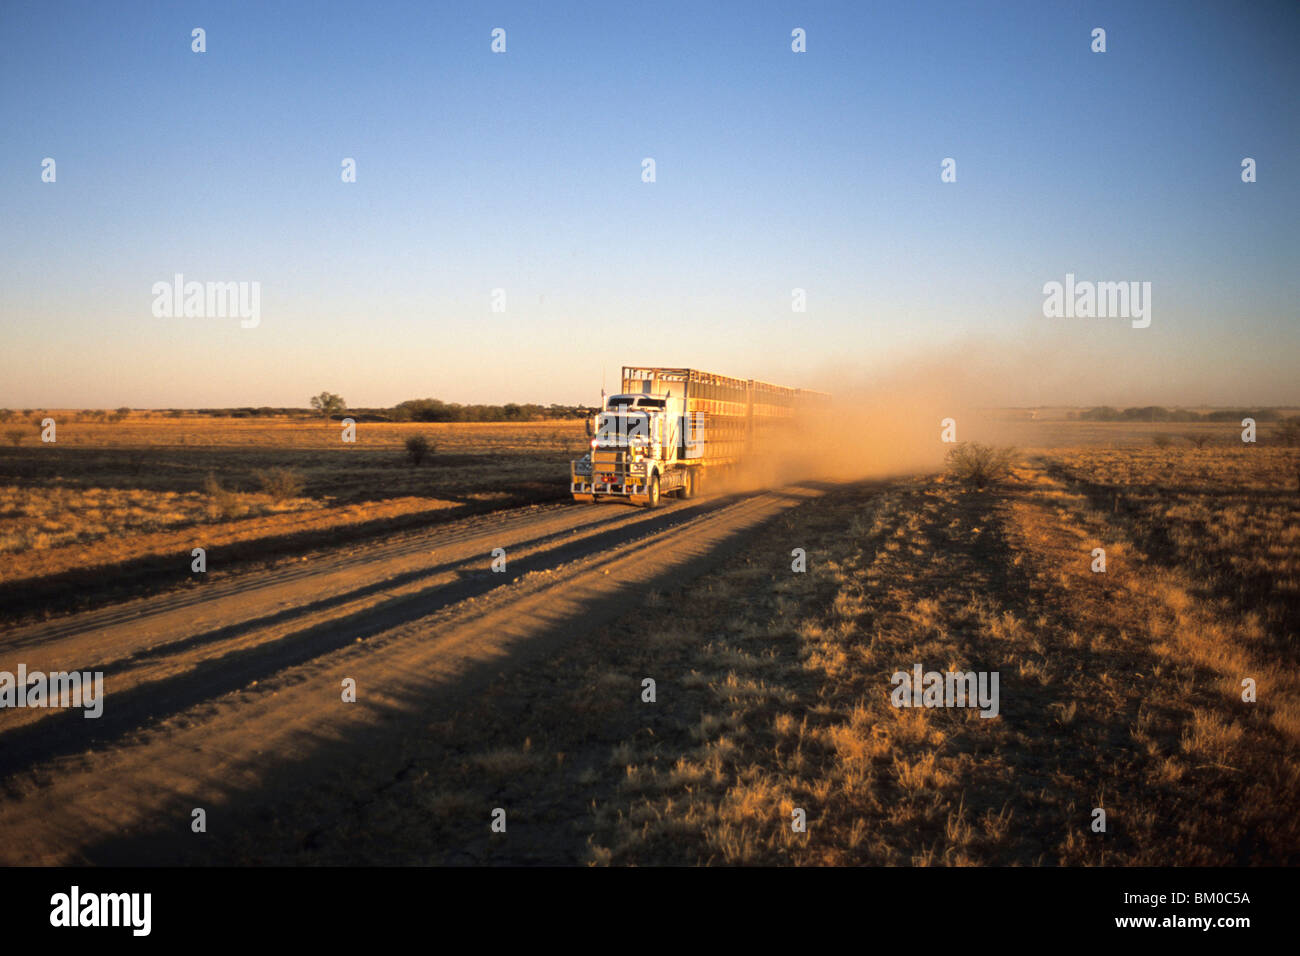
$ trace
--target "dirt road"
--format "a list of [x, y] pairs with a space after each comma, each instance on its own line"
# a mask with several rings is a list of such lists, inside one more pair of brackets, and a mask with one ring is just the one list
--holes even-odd
[[[654, 512], [617, 505], [544, 505], [474, 518], [377, 544], [276, 565], [265, 571], [224, 574], [216, 567], [202, 586], [0, 633], [0, 671], [103, 671], [105, 704], [100, 719], [86, 719], [79, 708], [0, 710], [0, 864], [166, 862], [193, 855], [194, 842], [217, 835], [234, 807], [247, 822], [251, 803], [309, 791], [323, 779], [365, 773], [379, 789], [395, 772], [400, 739], [439, 712], [451, 712], [487, 678], [539, 659], [575, 633], [593, 633], [637, 608], [648, 592], [702, 573], [741, 544], [747, 532], [818, 491], [804, 486], [756, 495], [669, 503]], [[193, 810], [206, 813], [207, 835], [192, 832]], [[346, 678], [356, 681], [356, 702], [343, 701]], [[494, 550], [505, 562], [505, 571], [493, 571]]]

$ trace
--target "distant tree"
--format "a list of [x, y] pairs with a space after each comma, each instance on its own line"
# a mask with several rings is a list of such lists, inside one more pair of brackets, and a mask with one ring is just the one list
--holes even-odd
[[324, 390], [320, 395], [311, 398], [311, 407], [320, 412], [327, 422], [333, 415], [345, 413], [347, 406], [343, 398], [339, 395]]
[[1120, 419], [1121, 415], [1120, 410], [1107, 406], [1102, 406], [1093, 408], [1081, 413], [1080, 418], [1086, 421], [1115, 421]]
[[463, 405], [430, 398], [406, 400], [391, 409], [376, 410], [385, 413], [395, 421], [436, 422], [487, 422], [582, 418], [594, 414], [598, 409], [581, 406], [570, 406], [509, 403], [505, 405]]
[[1207, 434], [1189, 433], [1182, 436], [1198, 449], [1203, 449], [1210, 441], [1213, 436]]
[[1171, 414], [1166, 408], [1155, 406], [1125, 408], [1122, 414], [1125, 419], [1154, 422], [1170, 420]]
[[1261, 409], [1222, 409], [1209, 412], [1203, 417], [1204, 420], [1214, 422], [1236, 422], [1245, 417], [1252, 417], [1258, 422], [1270, 422], [1279, 420], [1282, 416], [1275, 408], [1263, 408]]
[[402, 402], [393, 409], [393, 417], [399, 421], [434, 422], [441, 422], [454, 420], [453, 407], [449, 406], [437, 399], [427, 398], [409, 400]]
[[11, 429], [6, 432], [6, 436], [12, 445], [16, 447], [22, 442], [25, 433], [22, 429]]

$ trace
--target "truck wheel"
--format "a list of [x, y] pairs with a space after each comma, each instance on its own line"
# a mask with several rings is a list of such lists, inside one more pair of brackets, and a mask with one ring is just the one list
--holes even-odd
[[659, 505], [660, 499], [659, 475], [655, 474], [651, 478], [648, 490], [647, 501], [647, 507], [652, 510]]
[[696, 493], [696, 478], [694, 469], [689, 468], [685, 470], [683, 477], [683, 483], [678, 495], [683, 499], [690, 499], [695, 497]]

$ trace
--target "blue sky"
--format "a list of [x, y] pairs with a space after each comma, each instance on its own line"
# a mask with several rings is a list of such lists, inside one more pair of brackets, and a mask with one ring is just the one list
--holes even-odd
[[[537, 4], [372, 3], [42, 4], [7, 1], [0, 9], [0, 211], [0, 407], [299, 405], [325, 387], [363, 407], [427, 395], [462, 401], [585, 401], [621, 363], [689, 365], [800, 386], [872, 381], [923, 360], [961, 360], [989, 366], [990, 403], [1299, 403], [1300, 161], [1300, 7], [1293, 3]], [[1045, 319], [1042, 286], [1070, 272], [1085, 280], [1152, 282], [1152, 327], [1136, 331], [1121, 319]], [[151, 285], [178, 272], [193, 280], [261, 282], [261, 324], [245, 330], [236, 318], [155, 318]], [[1092, 28], [1107, 29], [1107, 53], [1090, 52]], [[1240, 182], [1244, 156], [1258, 161], [1258, 182]], [[342, 158], [356, 158], [357, 183], [340, 182]], [[957, 183], [939, 182], [944, 157], [957, 160]], [[506, 29], [507, 53], [490, 52], [492, 28]], [[191, 52], [191, 28], [206, 29], [207, 53]], [[807, 30], [807, 53], [790, 51], [792, 28]], [[57, 182], [41, 182], [42, 158], [57, 160]], [[807, 312], [791, 311], [791, 289], [806, 289]], [[656, 182], [641, 182], [642, 158], [655, 158]], [[490, 310], [495, 288], [506, 290], [506, 312]]]

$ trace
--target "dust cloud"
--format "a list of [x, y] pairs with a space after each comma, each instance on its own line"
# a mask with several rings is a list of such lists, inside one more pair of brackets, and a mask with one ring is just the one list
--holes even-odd
[[818, 387], [832, 396], [825, 412], [804, 415], [790, 425], [760, 431], [752, 458], [725, 482], [728, 490], [743, 491], [801, 481], [853, 481], [941, 471], [946, 453], [954, 446], [941, 440], [945, 420], [953, 420], [956, 442], [973, 441], [1006, 445], [1019, 445], [1028, 436], [1025, 425], [1006, 420], [1006, 414], [990, 407], [997, 375], [988, 365], [967, 357], [912, 363], [887, 376], [868, 381], [847, 375], [830, 376]]

